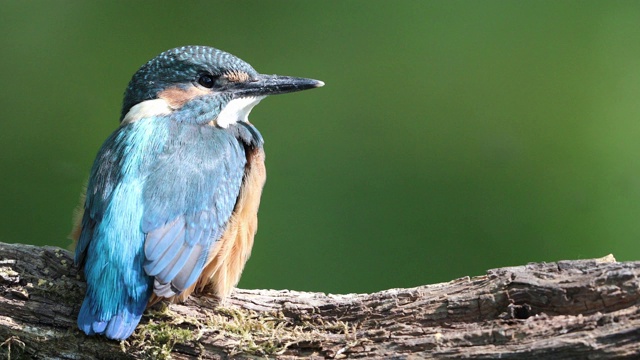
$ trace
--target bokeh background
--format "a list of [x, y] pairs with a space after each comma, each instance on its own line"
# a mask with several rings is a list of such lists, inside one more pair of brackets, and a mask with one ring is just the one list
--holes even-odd
[[260, 226], [253, 253], [239, 286], [346, 293], [414, 286], [484, 273], [487, 269], [538, 261], [599, 257], [612, 253], [619, 261], [640, 259], [640, 3], [631, 1], [366, 1], [84, 2], [4, 1], [0, 13], [0, 241], [67, 247], [72, 213], [98, 147], [117, 126], [124, 87], [139, 66], [165, 49], [188, 44], [210, 45], [231, 52], [252, 64], [258, 71], [316, 78], [327, 82], [323, 89], [265, 99], [250, 116], [266, 139], [268, 179], [260, 211]]

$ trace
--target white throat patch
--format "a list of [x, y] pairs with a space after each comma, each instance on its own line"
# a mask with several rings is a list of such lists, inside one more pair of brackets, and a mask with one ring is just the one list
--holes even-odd
[[147, 100], [137, 104], [130, 109], [124, 117], [121, 123], [123, 125], [134, 122], [141, 119], [145, 118], [170, 114], [173, 110], [165, 100], [161, 99], [155, 99], [151, 100]]
[[215, 124], [220, 127], [225, 128], [230, 127], [228, 126], [240, 121], [244, 122], [248, 122], [248, 117], [253, 107], [259, 103], [266, 96], [260, 96], [256, 97], [249, 97], [234, 99], [229, 102], [222, 110], [215, 120]]

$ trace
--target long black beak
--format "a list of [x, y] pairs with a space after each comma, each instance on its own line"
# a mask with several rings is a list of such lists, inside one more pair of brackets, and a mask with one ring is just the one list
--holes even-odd
[[266, 75], [260, 74], [254, 79], [242, 83], [238, 83], [237, 87], [233, 92], [235, 98], [254, 96], [263, 96], [281, 94], [305, 90], [324, 86], [324, 82], [318, 80], [286, 76], [274, 75]]

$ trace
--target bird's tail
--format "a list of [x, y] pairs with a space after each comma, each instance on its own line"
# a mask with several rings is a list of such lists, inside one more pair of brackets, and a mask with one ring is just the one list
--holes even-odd
[[114, 314], [106, 314], [94, 308], [93, 303], [90, 296], [86, 296], [79, 313], [77, 323], [79, 328], [88, 335], [104, 334], [108, 339], [123, 340], [129, 337], [134, 331], [137, 326], [146, 307], [147, 301], [143, 299], [128, 304], [124, 306]]

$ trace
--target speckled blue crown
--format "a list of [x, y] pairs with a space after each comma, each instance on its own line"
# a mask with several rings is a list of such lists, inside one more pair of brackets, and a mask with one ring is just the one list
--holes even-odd
[[143, 65], [133, 76], [127, 87], [124, 98], [120, 121], [122, 120], [131, 107], [143, 101], [156, 98], [158, 93], [168, 86], [191, 81], [195, 82], [199, 74], [206, 73], [214, 75], [220, 75], [225, 71], [235, 70], [244, 72], [255, 77], [257, 73], [252, 66], [235, 56], [224, 51], [206, 46], [184, 46], [165, 51]]

